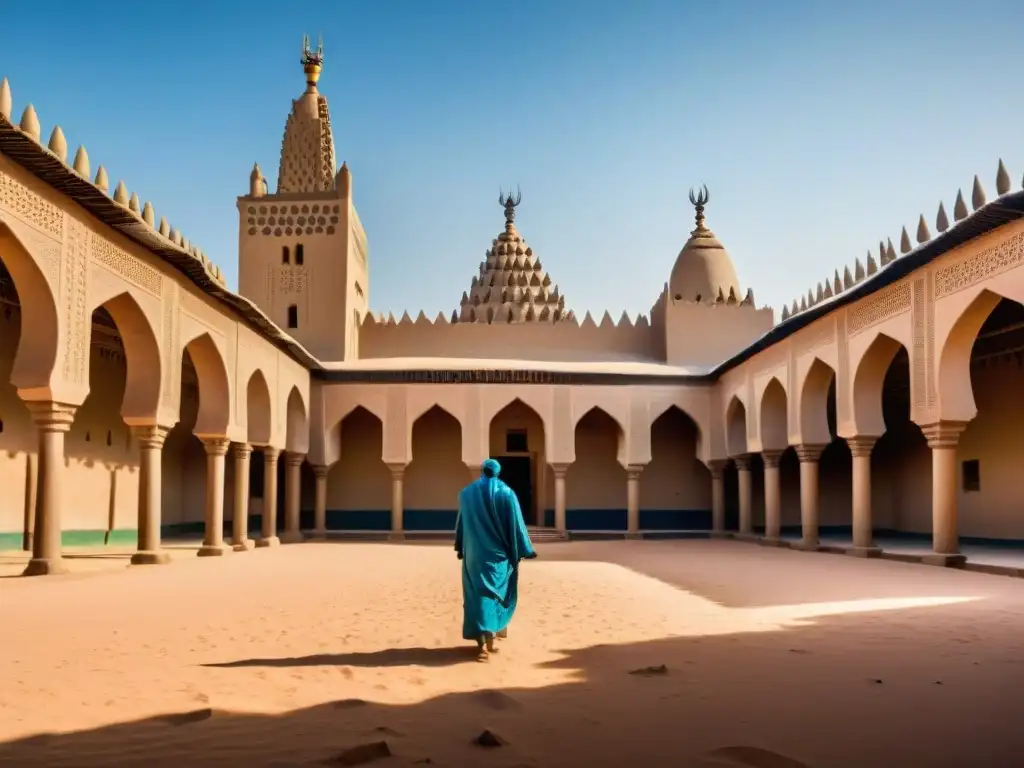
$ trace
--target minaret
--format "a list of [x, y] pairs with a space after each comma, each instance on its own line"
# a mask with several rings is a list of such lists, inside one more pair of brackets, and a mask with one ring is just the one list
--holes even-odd
[[277, 186], [273, 193], [258, 164], [254, 164], [249, 179], [248, 194], [238, 200], [240, 217], [239, 292], [251, 300], [274, 322], [322, 361], [342, 361], [358, 354], [358, 317], [366, 313], [369, 293], [366, 239], [352, 200], [352, 176], [346, 164], [337, 169], [327, 98], [317, 90], [324, 62], [322, 41], [314, 51], [304, 36], [301, 61], [306, 88], [292, 103], [283, 134]]

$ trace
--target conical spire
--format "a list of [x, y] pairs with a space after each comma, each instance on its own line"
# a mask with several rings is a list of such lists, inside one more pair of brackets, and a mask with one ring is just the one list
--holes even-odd
[[504, 211], [505, 227], [485, 253], [485, 260], [480, 264], [479, 275], [472, 278], [469, 291], [463, 293], [458, 314], [458, 322], [490, 322], [495, 323], [550, 322], [568, 319], [564, 310], [564, 298], [535, 258], [533, 252], [515, 227], [515, 212], [522, 199], [521, 193], [517, 190], [515, 195], [500, 192], [498, 201]]
[[0, 80], [0, 116], [10, 121], [13, 103], [9, 83], [6, 77]]
[[302, 63], [306, 79], [306, 91], [292, 103], [292, 110], [286, 122], [281, 154], [277, 185], [277, 193], [300, 193], [332, 191], [335, 187], [335, 150], [327, 100], [316, 88], [323, 66], [323, 54], [322, 41], [315, 51], [310, 48], [308, 36], [303, 38]]

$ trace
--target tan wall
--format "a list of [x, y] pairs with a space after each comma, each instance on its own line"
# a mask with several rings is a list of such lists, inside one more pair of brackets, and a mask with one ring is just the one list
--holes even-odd
[[412, 460], [406, 469], [404, 479], [404, 507], [408, 510], [456, 510], [458, 506], [458, 492], [471, 481], [471, 473], [461, 457], [461, 427], [455, 418], [440, 408], [434, 407], [417, 420], [413, 427], [412, 442]]
[[[240, 224], [239, 247], [239, 292], [258, 306], [275, 323], [321, 360], [345, 360], [345, 322], [349, 322], [347, 306], [348, 295], [347, 276], [348, 257], [347, 204], [332, 193], [312, 193], [308, 195], [291, 194], [239, 199]], [[298, 328], [288, 328], [288, 306], [297, 307]], [[323, 226], [297, 227], [298, 218], [325, 222]], [[295, 251], [298, 244], [303, 246], [304, 256], [302, 265], [295, 264]], [[289, 235], [281, 224], [289, 219], [296, 225]], [[286, 245], [289, 250], [289, 264], [283, 263], [283, 249]]]
[[[666, 360], [671, 365], [715, 366], [746, 348], [774, 326], [773, 310], [769, 308], [760, 309], [747, 305], [709, 304], [669, 300], [663, 304]], [[697, 328], [703, 329], [699, 334], [692, 331]]]
[[566, 509], [626, 509], [626, 472], [618, 460], [620, 430], [614, 420], [602, 410], [594, 409], [582, 417], [576, 426], [575, 435], [576, 460], [569, 468], [566, 479]]
[[483, 323], [452, 323], [424, 317], [415, 320], [405, 319], [397, 323], [380, 323], [368, 315], [360, 329], [360, 357], [365, 358], [410, 357], [453, 357], [544, 360], [555, 361], [659, 359], [656, 336], [645, 320], [639, 325], [614, 324], [610, 318], [598, 325], [591, 320], [578, 325], [568, 321], [550, 324], [538, 323], [489, 324]]
[[711, 480], [709, 470], [696, 458], [698, 432], [692, 420], [676, 408], [671, 408], [654, 422], [651, 431], [651, 461], [644, 469], [640, 478], [640, 509], [667, 509], [706, 510], [711, 508]]
[[341, 443], [340, 458], [329, 470], [327, 509], [351, 511], [388, 510], [391, 505], [391, 473], [381, 458], [383, 436], [380, 420], [364, 408], [357, 408], [342, 421], [341, 428]]

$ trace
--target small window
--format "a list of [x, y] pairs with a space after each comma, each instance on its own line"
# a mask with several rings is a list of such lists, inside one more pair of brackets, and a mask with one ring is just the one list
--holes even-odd
[[528, 448], [527, 431], [519, 429], [509, 429], [506, 434], [506, 452], [511, 453], [523, 453], [528, 452]]
[[304, 248], [303, 244], [297, 244], [295, 247], [295, 265], [304, 265]]
[[973, 492], [980, 491], [980, 462], [976, 459], [966, 460], [962, 462], [962, 487], [965, 492]]
[[287, 315], [287, 328], [293, 329], [298, 327], [298, 314], [297, 305], [293, 305], [288, 306]]
[[288, 246], [282, 246], [282, 264], [290, 264], [290, 252]]

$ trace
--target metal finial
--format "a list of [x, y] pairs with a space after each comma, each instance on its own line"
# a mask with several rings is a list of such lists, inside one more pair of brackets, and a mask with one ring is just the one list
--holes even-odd
[[302, 52], [302, 57], [301, 62], [304, 67], [313, 66], [322, 66], [323, 62], [323, 43], [322, 34], [319, 38], [317, 48], [315, 52], [310, 46], [310, 40], [308, 35], [303, 35]]
[[515, 217], [515, 209], [521, 202], [521, 192], [517, 184], [515, 197], [511, 196], [511, 187], [508, 195], [504, 194], [503, 190], [499, 187], [499, 204], [504, 208], [507, 228], [513, 225]]
[[689, 200], [696, 210], [696, 223], [698, 228], [704, 228], [704, 208], [708, 203], [710, 198], [707, 186], [702, 184], [696, 195], [692, 187], [689, 192]]

